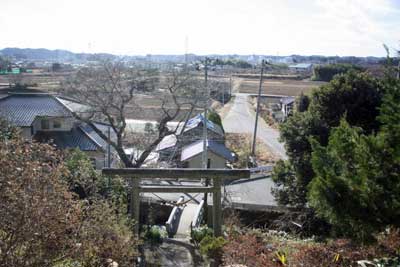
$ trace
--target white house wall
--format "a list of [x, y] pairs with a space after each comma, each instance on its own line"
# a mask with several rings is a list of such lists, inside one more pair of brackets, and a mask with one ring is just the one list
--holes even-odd
[[[38, 131], [69, 131], [72, 129], [74, 122], [74, 118], [70, 117], [64, 118], [58, 118], [46, 117], [48, 118], [42, 117], [37, 117], [33, 123], [32, 124], [34, 130], [34, 134]], [[49, 121], [49, 129], [42, 129], [41, 120], [46, 119]], [[57, 121], [57, 120], [61, 122], [61, 127], [59, 128], [54, 128], [54, 122]]]
[[[210, 160], [210, 168], [226, 168], [226, 160], [223, 158], [210, 151], [208, 151], [207, 155]], [[187, 167], [192, 168], [201, 168], [203, 167], [202, 162], [202, 155], [200, 154], [188, 160], [189, 166]]]

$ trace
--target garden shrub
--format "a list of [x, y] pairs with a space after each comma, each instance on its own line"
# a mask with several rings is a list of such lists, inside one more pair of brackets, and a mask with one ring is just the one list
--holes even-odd
[[213, 237], [213, 230], [210, 228], [206, 226], [202, 226], [202, 227], [193, 228], [191, 232], [191, 242], [195, 244], [194, 245], [198, 247], [201, 241], [207, 236], [211, 237], [212, 235]]
[[144, 236], [145, 240], [149, 241], [152, 245], [158, 244], [162, 243], [162, 238], [163, 238], [167, 235], [164, 229], [164, 232], [159, 226], [153, 225], [154, 226], [149, 226], [146, 230]]
[[[1, 266], [51, 267], [56, 266], [89, 266], [98, 267], [109, 266], [110, 260], [118, 263], [120, 267], [133, 265], [137, 253], [136, 248], [138, 243], [124, 219], [124, 215], [118, 216], [112, 203], [105, 200], [80, 200], [74, 193], [70, 191], [65, 179], [70, 173], [64, 164], [64, 160], [61, 153], [49, 145], [26, 141], [16, 136], [6, 134], [7, 138], [0, 140], [0, 250]], [[6, 136], [3, 132], [0, 136]]]
[[217, 258], [221, 257], [223, 248], [226, 243], [226, 240], [222, 237], [218, 237], [206, 236], [201, 240], [200, 245], [200, 250], [201, 254], [206, 255], [210, 258]]

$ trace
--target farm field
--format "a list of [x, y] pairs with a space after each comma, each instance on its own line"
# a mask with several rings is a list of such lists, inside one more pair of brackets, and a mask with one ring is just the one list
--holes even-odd
[[[0, 75], [0, 88], [8, 88], [10, 82], [14, 82], [18, 80], [35, 86], [28, 87], [31, 89], [36, 89], [51, 92], [56, 92], [60, 89], [60, 84], [73, 74], [69, 72], [65, 72], [61, 73], [46, 73], [24, 74], [20, 76], [4, 75]], [[163, 112], [161, 108], [163, 97], [160, 95], [155, 94], [153, 95], [137, 95], [134, 100], [135, 104], [127, 106], [126, 115], [128, 119], [145, 120], [158, 120], [163, 116]], [[189, 111], [187, 106], [183, 107], [176, 120], [181, 120], [185, 119]], [[209, 81], [217, 80], [226, 84], [229, 85], [229, 78], [223, 77], [212, 77]], [[204, 111], [198, 107], [193, 110], [191, 117], [192, 117]], [[176, 106], [168, 104], [164, 107], [170, 110], [172, 114]], [[203, 79], [204, 76], [198, 75], [198, 79]]]
[[[296, 96], [300, 95], [301, 93], [308, 94], [312, 91], [312, 89], [320, 86], [321, 85], [325, 84], [325, 82], [308, 81], [298, 80], [281, 80], [275, 79], [273, 80], [267, 80], [263, 82], [262, 93], [263, 94], [275, 95]], [[259, 81], [258, 79], [242, 79], [239, 90], [240, 93], [256, 94], [258, 93]]]
[[66, 78], [72, 74], [70, 72], [54, 73], [49, 73], [37, 73], [28, 74], [24, 73], [24, 74], [19, 76], [7, 75], [0, 75], [0, 87], [8, 87], [8, 83], [18, 81], [25, 83], [34, 84], [35, 88], [49, 91], [53, 91], [57, 89], [62, 81], [65, 81]]

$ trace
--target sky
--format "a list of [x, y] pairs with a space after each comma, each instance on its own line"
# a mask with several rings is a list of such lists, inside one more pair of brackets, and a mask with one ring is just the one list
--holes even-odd
[[240, 54], [285, 55], [298, 54], [303, 55], [384, 56], [383, 42], [393, 49], [400, 49], [400, 0], [140, 0], [0, 0], [0, 49], [7, 47], [64, 49], [76, 52], [98, 53], [103, 52], [122, 55], [171, 54], [195, 53], [200, 55], [211, 54]]

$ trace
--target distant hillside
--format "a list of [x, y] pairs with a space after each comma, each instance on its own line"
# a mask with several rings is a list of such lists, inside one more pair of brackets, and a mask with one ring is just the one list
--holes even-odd
[[16, 60], [49, 61], [60, 62], [73, 62], [82, 61], [93, 60], [101, 58], [112, 58], [117, 57], [111, 54], [97, 54], [79, 53], [75, 53], [65, 50], [52, 50], [40, 48], [41, 49], [21, 48], [5, 48], [0, 51], [0, 55], [6, 56]]

